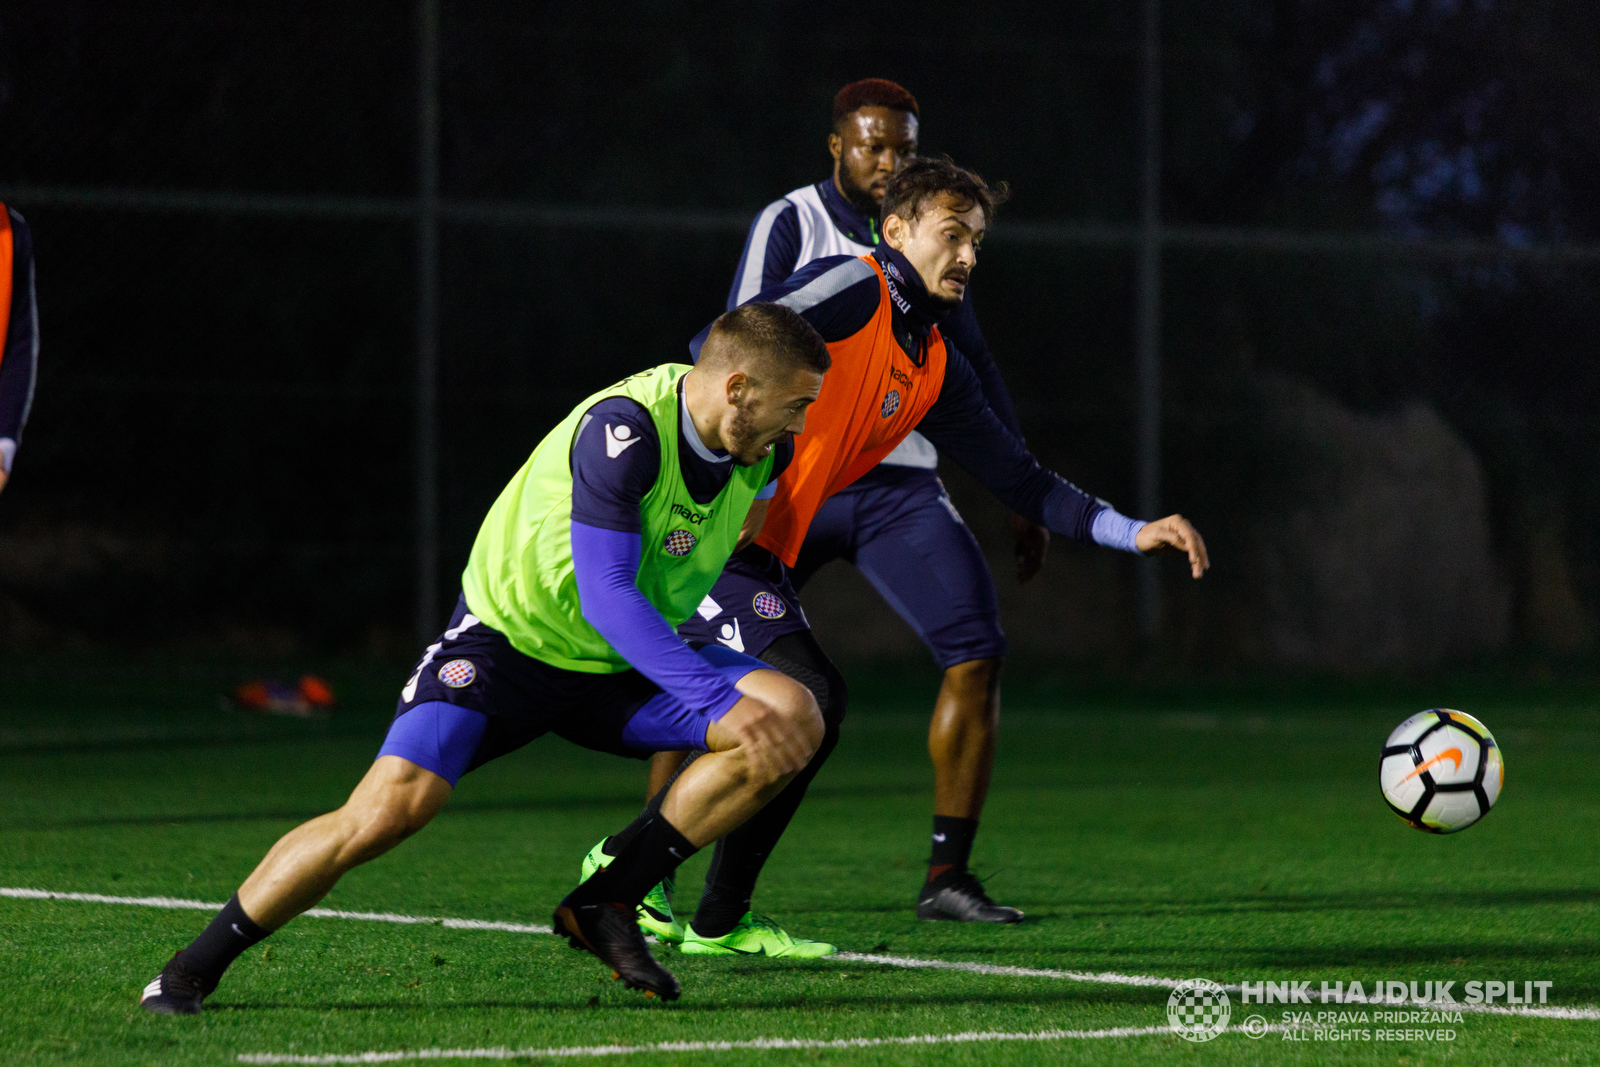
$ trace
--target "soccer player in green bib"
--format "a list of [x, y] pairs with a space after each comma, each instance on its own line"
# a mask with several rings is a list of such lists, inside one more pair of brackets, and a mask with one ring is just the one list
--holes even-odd
[[342, 807], [302, 825], [281, 838], [199, 937], [172, 958], [140, 997], [147, 1011], [193, 1015], [239, 954], [321, 900], [346, 871], [383, 853], [432, 820], [465, 773], [550, 732], [592, 749], [643, 759], [660, 750], [703, 749], [674, 782], [655, 820], [606, 867], [574, 889], [554, 911], [554, 932], [607, 963], [627, 985], [669, 1000], [679, 996], [678, 982], [650, 956], [634, 914], [648, 892], [694, 852], [745, 822], [805, 767], [823, 738], [824, 724], [811, 691], [760, 661], [719, 645], [694, 652], [673, 631], [701, 604], [732, 553], [753, 537], [831, 360], [825, 343], [800, 314], [775, 304], [750, 304], [719, 318], [695, 367], [669, 364], [644, 371], [586, 399], [542, 441], [496, 501], [480, 529], [463, 578], [464, 592], [447, 629], [426, 651], [402, 691], [396, 716], [371, 768]]

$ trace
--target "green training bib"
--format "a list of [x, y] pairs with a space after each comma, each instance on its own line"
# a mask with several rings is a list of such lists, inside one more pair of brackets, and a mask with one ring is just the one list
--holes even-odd
[[642, 551], [636, 586], [674, 628], [689, 617], [707, 595], [734, 550], [742, 524], [757, 494], [769, 482], [773, 456], [749, 467], [734, 465], [728, 483], [709, 504], [696, 503], [683, 479], [679, 459], [679, 382], [691, 367], [669, 363], [632, 376], [589, 397], [545, 437], [493, 505], [479, 531], [462, 578], [470, 612], [501, 633], [522, 653], [559, 668], [590, 673], [616, 673], [631, 667], [583, 617], [577, 589], [570, 537], [572, 486], [570, 450], [592, 407], [606, 398], [625, 396], [638, 402], [651, 414], [660, 442], [660, 469], [655, 484], [641, 501]]

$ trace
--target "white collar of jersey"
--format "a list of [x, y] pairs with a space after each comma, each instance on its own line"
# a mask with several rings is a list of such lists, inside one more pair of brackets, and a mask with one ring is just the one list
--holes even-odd
[[681, 436], [685, 439], [696, 456], [709, 463], [717, 464], [731, 462], [732, 455], [717, 456], [705, 446], [695, 428], [687, 406], [686, 390], [680, 385], [679, 391], [680, 401], [680, 416]]

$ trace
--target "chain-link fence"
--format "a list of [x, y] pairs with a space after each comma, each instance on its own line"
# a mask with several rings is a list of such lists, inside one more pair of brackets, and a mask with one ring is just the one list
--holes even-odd
[[[972, 294], [1036, 452], [1079, 483], [1132, 511], [1152, 495], [1208, 532], [1218, 567], [1199, 588], [1166, 573], [1157, 640], [1178, 661], [1364, 667], [1455, 660], [1524, 645], [1585, 649], [1600, 596], [1594, 425], [1600, 253], [1577, 224], [1514, 231], [1398, 219], [1368, 182], [1319, 173], [1316, 145], [1345, 143], [1318, 78], [1360, 25], [1262, 32], [1252, 4], [1222, 13], [1168, 4], [1157, 52], [1146, 49], [1151, 4], [991, 12], [934, 2], [916, 15], [758, 5], [640, 6], [603, 11], [425, 1], [415, 6], [37, 4], [0, 16], [0, 197], [27, 215], [37, 242], [44, 349], [36, 406], [12, 483], [0, 497], [0, 635], [13, 648], [60, 644], [398, 651], [442, 621], [479, 518], [534, 443], [577, 399], [641, 366], [683, 357], [685, 341], [720, 310], [749, 219], [772, 197], [827, 174], [827, 102], [841, 83], [869, 74], [896, 78], [920, 96], [924, 151], [946, 152], [1017, 189], [985, 252]], [[1136, 562], [1063, 546], [1041, 581], [1021, 589], [1001, 577], [1007, 624], [1017, 648], [1057, 656], [1112, 658], [1138, 644]], [[806, 597], [820, 628], [848, 615], [859, 651], [909, 651], [915, 643], [861, 588], [836, 575]], [[1008, 566], [1001, 512], [959, 474], [951, 484], [1002, 577]], [[1150, 149], [1157, 149], [1159, 216], [1140, 214]], [[1143, 141], [1152, 72], [1159, 71], [1160, 140]], [[1141, 390], [1140, 352], [1160, 351], [1159, 393]]]

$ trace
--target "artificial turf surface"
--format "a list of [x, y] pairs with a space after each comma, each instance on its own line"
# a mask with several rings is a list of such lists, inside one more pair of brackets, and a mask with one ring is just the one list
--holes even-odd
[[[1600, 721], [1593, 687], [1247, 688], [1085, 691], [1058, 677], [1010, 685], [996, 777], [973, 862], [998, 900], [1026, 909], [1029, 921], [1009, 928], [917, 923], [911, 910], [925, 855], [932, 796], [924, 743], [933, 672], [876, 675], [854, 670], [855, 701], [842, 742], [769, 865], [756, 904], [795, 932], [863, 952], [1082, 971], [1242, 981], [1457, 980], [1552, 981], [1551, 1004], [1600, 1004], [1600, 783], [1592, 768]], [[537, 1048], [772, 1038], [827, 1039], [1165, 1026], [1167, 990], [1054, 979], [889, 968], [854, 962], [689, 957], [657, 950], [685, 986], [681, 1001], [663, 1006], [620, 988], [595, 961], [549, 936], [303, 918], [241, 958], [199, 1017], [150, 1017], [135, 1006], [141, 987], [210, 917], [203, 912], [0, 898], [0, 1063], [224, 1064], [244, 1053], [324, 1054], [439, 1048]], [[406, 668], [335, 675], [346, 702], [330, 723], [261, 719], [217, 709], [215, 668], [85, 670], [40, 664], [0, 669], [1, 886], [224, 901], [273, 841], [300, 820], [338, 805], [371, 759]], [[323, 904], [333, 908], [545, 924], [588, 847], [636, 812], [645, 767], [547, 739], [469, 776], [436, 823], [388, 855], [348, 876]], [[841, 1049], [644, 1052], [624, 1058], [639, 1063], [1434, 1063], [1600, 1062], [1600, 1021], [1465, 1014], [1452, 1041], [1254, 1041], [1233, 1030], [1201, 1046], [1170, 1035]], [[1377, 750], [1393, 725], [1431, 703], [1462, 707], [1493, 728], [1506, 754], [1507, 790], [1489, 819], [1461, 834], [1439, 838], [1409, 829], [1387, 811], [1377, 792]], [[706, 853], [680, 871], [680, 905], [692, 908]], [[1233, 996], [1234, 1022], [1255, 1011], [1277, 1023], [1281, 1007], [1242, 1007]]]

